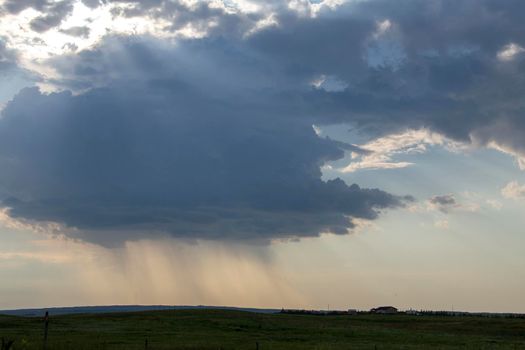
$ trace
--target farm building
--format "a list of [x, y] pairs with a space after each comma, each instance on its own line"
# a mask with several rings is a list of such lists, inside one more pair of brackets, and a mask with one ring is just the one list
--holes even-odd
[[381, 314], [396, 314], [398, 311], [398, 309], [392, 306], [379, 306], [381, 307], [374, 308], [370, 310], [370, 313]]

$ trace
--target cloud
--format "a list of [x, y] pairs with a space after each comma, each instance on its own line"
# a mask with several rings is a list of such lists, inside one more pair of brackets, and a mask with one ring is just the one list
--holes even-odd
[[71, 13], [73, 9], [73, 3], [69, 0], [65, 0], [57, 2], [51, 3], [46, 5], [44, 14], [35, 18], [30, 22], [30, 26], [33, 31], [40, 32], [44, 32], [52, 28], [57, 26]]
[[444, 213], [447, 213], [452, 209], [458, 206], [458, 202], [457, 204], [454, 194], [448, 194], [446, 195], [440, 195], [434, 196], [429, 199], [429, 203], [431, 206]]
[[516, 181], [510, 181], [506, 186], [501, 189], [501, 193], [503, 197], [511, 199], [520, 199], [525, 198], [525, 185], [521, 185]]
[[17, 14], [26, 9], [31, 8], [41, 13], [41, 14], [31, 20], [30, 27], [33, 31], [41, 33], [59, 25], [73, 10], [73, 1], [71, 0], [52, 1], [48, 0], [6, 0], [3, 5], [3, 7], [9, 14]]
[[37, 78], [34, 73], [26, 69], [21, 68], [19, 64], [19, 53], [8, 46], [0, 34], [0, 79], [2, 82], [0, 86], [0, 111], [5, 107], [5, 103], [15, 95], [22, 87], [26, 86]]
[[64, 227], [51, 222], [33, 222], [22, 219], [16, 219], [10, 216], [7, 208], [2, 208], [0, 211], [0, 224], [4, 227], [9, 229], [22, 230], [36, 233], [45, 234], [51, 234], [56, 236], [61, 234], [65, 232]]
[[49, 0], [5, 0], [3, 4], [3, 8], [8, 12], [13, 14], [17, 14], [24, 10], [28, 8], [32, 8], [38, 11], [44, 11], [49, 4]]
[[[267, 59], [267, 63], [284, 68], [288, 78], [319, 86], [325, 76], [336, 82], [337, 87], [291, 94], [302, 99], [309, 108], [308, 114], [323, 113], [316, 124], [347, 123], [378, 137], [400, 133], [407, 129], [427, 129], [457, 142], [483, 147], [495, 144], [517, 154], [523, 154], [525, 129], [520, 112], [524, 106], [521, 98], [525, 85], [520, 68], [524, 63], [518, 55], [511, 61], [502, 61], [498, 56], [510, 41], [516, 45], [524, 45], [521, 41], [522, 23], [515, 15], [524, 8], [517, 2], [503, 4], [492, 1], [461, 1], [453, 5], [446, 1], [425, 2], [405, 1], [393, 5], [390, 1], [372, 0], [364, 2], [351, 2], [340, 5], [336, 11], [323, 11], [314, 16], [301, 16], [293, 12], [281, 11], [275, 15], [278, 26], [269, 27], [249, 37], [242, 45]], [[445, 32], [443, 23], [450, 23]]]
[[[172, 47], [150, 39], [128, 40], [115, 37], [99, 48], [55, 63], [66, 74], [73, 74], [106, 87], [95, 87], [77, 95], [66, 92], [45, 94], [34, 88], [22, 90], [4, 109], [0, 121], [0, 160], [4, 171], [0, 175], [3, 203], [11, 217], [28, 220], [57, 222], [78, 229], [71, 235], [103, 244], [116, 244], [125, 240], [165, 234], [188, 239], [241, 239], [266, 242], [276, 238], [315, 236], [322, 232], [345, 234], [353, 227], [352, 218], [374, 220], [383, 209], [401, 207], [411, 197], [399, 197], [377, 189], [363, 189], [356, 185], [347, 186], [341, 179], [322, 182], [320, 168], [325, 162], [341, 158], [349, 145], [318, 136], [313, 129], [311, 119], [294, 117], [276, 97], [272, 109], [267, 105], [274, 92], [265, 92], [267, 81], [254, 79], [259, 74], [248, 70], [246, 75], [232, 75], [230, 71], [247, 58], [216, 52], [213, 43]], [[107, 82], [102, 79], [110, 75], [114, 78]]]
[[84, 38], [88, 37], [90, 32], [90, 28], [86, 26], [73, 26], [75, 27], [70, 27], [66, 29], [61, 29], [61, 32], [76, 37], [80, 37]]
[[[524, 47], [523, 1], [402, 1], [378, 0], [323, 3], [322, 7], [303, 2], [274, 1], [254, 4], [251, 10], [219, 4], [152, 0], [146, 1], [110, 1], [114, 18], [139, 18], [153, 22], [162, 39], [143, 34], [131, 37], [109, 36], [76, 56], [58, 55], [43, 63], [47, 87], [74, 92], [44, 94], [36, 90], [24, 90], [5, 108], [0, 125], [0, 157], [4, 171], [0, 176], [0, 187], [12, 216], [61, 222], [90, 231], [168, 232], [174, 235], [202, 237], [280, 237], [290, 235], [315, 235], [320, 231], [344, 232], [352, 226], [351, 217], [374, 219], [382, 208], [401, 206], [403, 199], [379, 190], [369, 190], [344, 184], [341, 180], [321, 182], [319, 168], [351, 151], [365, 149], [346, 171], [403, 167], [411, 164], [396, 157], [434, 145], [454, 144], [496, 148], [522, 159], [525, 149], [524, 95], [525, 89], [525, 62], [519, 48]], [[34, 29], [42, 31], [57, 25], [69, 12], [68, 2], [23, 1], [19, 4], [9, 1], [4, 7], [13, 14], [30, 6], [43, 13]], [[347, 124], [372, 140], [364, 145], [350, 146], [316, 135], [311, 126]], [[271, 16], [271, 25], [257, 27], [257, 23]], [[87, 1], [94, 8], [98, 2]]]
[[393, 158], [404, 155], [425, 153], [428, 147], [439, 145], [452, 150], [463, 147], [456, 142], [454, 142], [439, 134], [423, 129], [418, 130], [407, 130], [403, 132], [384, 136], [373, 140], [358, 147], [368, 152], [353, 153], [353, 161], [347, 166], [339, 170], [344, 173], [350, 173], [358, 170], [371, 169], [375, 170], [380, 169], [395, 169], [404, 168], [413, 165], [413, 163], [402, 161], [395, 161]]
[[339, 80], [337, 77], [321, 75], [318, 79], [316, 79], [311, 83], [314, 87], [318, 89], [322, 89], [328, 92], [337, 92], [344, 91], [348, 86], [349, 85], [344, 82]]
[[525, 51], [525, 49], [522, 47], [514, 43], [513, 43], [506, 45], [502, 50], [498, 52], [497, 57], [502, 61], [510, 61], [514, 59], [517, 55]]
[[[466, 212], [473, 213], [478, 212], [481, 208], [482, 199], [479, 194], [474, 193], [464, 192], [461, 195], [459, 200], [456, 195], [452, 194], [438, 195], [432, 197], [427, 200], [426, 208], [414, 208], [414, 210], [439, 211], [444, 214], [448, 214], [454, 211], [457, 212]], [[494, 204], [488, 203], [487, 204], [494, 208]]]
[[0, 36], [0, 74], [13, 69], [16, 68], [17, 54], [12, 49], [8, 48], [3, 40], [2, 41]]
[[81, 0], [83, 4], [89, 8], [97, 8], [99, 6], [103, 3], [102, 0]]
[[525, 170], [525, 153], [522, 151], [518, 149], [500, 144], [499, 145], [496, 141], [492, 141], [487, 144], [488, 148], [497, 150], [501, 152], [509, 155], [515, 158], [515, 163], [516, 163], [520, 170]]

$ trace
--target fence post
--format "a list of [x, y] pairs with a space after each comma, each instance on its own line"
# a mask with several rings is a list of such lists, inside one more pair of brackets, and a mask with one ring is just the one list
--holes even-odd
[[46, 311], [44, 319], [44, 335], [43, 346], [43, 350], [46, 350], [47, 348], [48, 331], [49, 319], [49, 315], [48, 311]]
[[14, 342], [14, 340], [5, 340], [2, 336], [1, 341], [1, 350], [10, 350]]

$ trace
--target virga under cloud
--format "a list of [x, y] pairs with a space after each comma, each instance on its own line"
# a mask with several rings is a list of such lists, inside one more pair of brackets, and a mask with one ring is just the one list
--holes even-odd
[[[161, 24], [162, 38], [146, 32], [131, 36], [108, 34], [94, 46], [75, 53], [56, 55], [40, 63], [43, 71], [54, 71], [41, 77], [46, 86], [66, 91], [48, 94], [35, 88], [23, 90], [3, 109], [0, 129], [0, 188], [4, 205], [14, 217], [42, 221], [54, 221], [81, 229], [83, 239], [107, 242], [156, 233], [195, 238], [267, 240], [280, 237], [314, 236], [322, 232], [347, 233], [353, 218], [374, 220], [382, 209], [399, 207], [412, 197], [394, 195], [378, 189], [365, 189], [338, 180], [322, 181], [320, 168], [327, 162], [341, 159], [346, 151], [361, 152], [362, 158], [345, 169], [403, 167], [410, 163], [393, 163], [390, 158], [397, 151], [383, 149], [382, 144], [371, 142], [377, 148], [369, 150], [318, 135], [311, 126], [344, 124], [374, 138], [403, 134], [407, 129], [428, 131], [428, 135], [444, 135], [432, 145], [453, 142], [500, 149], [522, 159], [525, 149], [525, 126], [523, 114], [525, 28], [518, 13], [525, 8], [520, 1], [363, 1], [310, 3], [306, 1], [284, 2], [252, 2], [249, 11], [225, 2], [149, 1], [83, 1], [90, 8], [106, 8], [116, 17], [138, 17]], [[56, 30], [79, 38], [91, 36], [89, 25], [60, 27], [75, 5], [73, 1], [7, 1], [2, 8], [12, 15], [30, 7], [41, 13], [28, 24], [36, 33]]]

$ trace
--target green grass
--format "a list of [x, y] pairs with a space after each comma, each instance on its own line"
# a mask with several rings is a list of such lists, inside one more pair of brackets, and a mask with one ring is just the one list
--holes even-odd
[[[256, 341], [260, 350], [273, 349], [315, 349], [320, 350], [345, 349], [525, 349], [525, 319], [390, 315], [320, 316], [271, 314], [258, 314], [235, 311], [213, 310], [176, 310], [147, 312], [79, 315], [52, 316], [49, 325], [48, 350], [61, 349], [144, 349], [147, 338], [149, 349], [256, 349]], [[15, 349], [42, 349], [43, 323], [42, 318], [29, 318], [0, 316], [0, 337], [15, 339]]]

